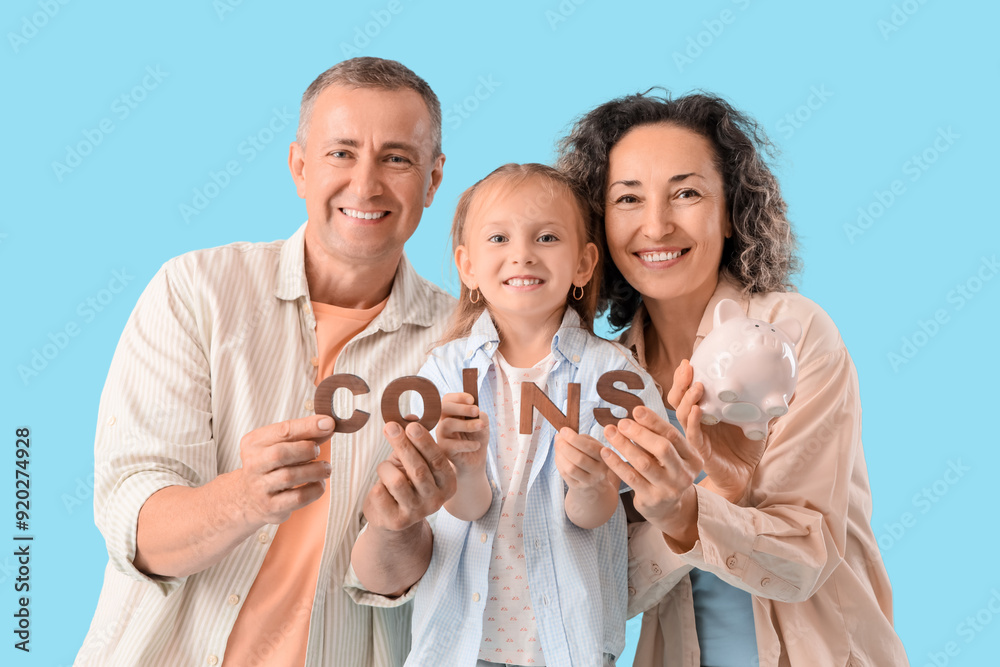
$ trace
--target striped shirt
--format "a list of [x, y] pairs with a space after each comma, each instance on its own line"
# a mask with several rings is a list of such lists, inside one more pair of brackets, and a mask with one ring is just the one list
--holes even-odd
[[[554, 462], [553, 443], [556, 433], [554, 427], [544, 419], [525, 492], [523, 537], [530, 602], [546, 664], [551, 666], [598, 667], [612, 663], [624, 651], [627, 596], [627, 538], [624, 511], [621, 504], [609, 522], [590, 530], [577, 527], [568, 518], [564, 508], [566, 487]], [[413, 619], [413, 647], [406, 667], [475, 665], [481, 647], [494, 541], [501, 526], [501, 495], [497, 465], [498, 432], [491, 427], [487, 473], [493, 489], [492, 505], [481, 519], [471, 522], [458, 520], [442, 509], [435, 515], [433, 556], [428, 569], [416, 589]], [[546, 394], [561, 411], [566, 409], [568, 383], [580, 383], [579, 431], [604, 441], [603, 430], [594, 417], [594, 408], [612, 406], [597, 395], [597, 379], [608, 370], [631, 370], [644, 380], [644, 387], [638, 394], [645, 405], [663, 414], [662, 399], [652, 379], [622, 346], [598, 338], [582, 327], [578, 315], [569, 307], [550, 347], [555, 360], [547, 381]], [[463, 390], [462, 368], [478, 369], [480, 407], [496, 425], [494, 398], [498, 381], [494, 356], [500, 338], [487, 311], [482, 314], [467, 338], [452, 341], [434, 351], [419, 374], [433, 381], [442, 393]]]
[[[75, 665], [141, 666], [222, 665], [228, 636], [278, 527], [266, 525], [214, 566], [186, 578], [152, 579], [134, 568], [137, 514], [148, 496], [169, 485], [199, 486], [241, 466], [239, 444], [244, 434], [267, 424], [314, 414], [316, 326], [304, 273], [304, 225], [286, 242], [240, 243], [185, 254], [166, 263], [140, 297], [116, 349], [100, 404], [95, 449], [95, 520], [106, 540], [110, 558], [95, 616]], [[364, 523], [361, 504], [376, 478], [375, 467], [391, 452], [381, 433], [378, 402], [389, 381], [418, 371], [430, 346], [440, 335], [455, 300], [417, 275], [404, 256], [397, 270], [387, 305], [371, 324], [345, 346], [336, 361], [335, 372], [355, 374], [366, 380], [372, 392], [355, 398], [337, 391], [333, 406], [337, 415], [349, 415], [355, 407], [373, 415], [368, 424], [355, 434], [334, 434], [326, 540], [310, 614], [306, 664], [369, 667], [400, 666], [409, 647], [409, 596], [392, 601], [346, 585], [352, 546]], [[268, 642], [280, 642], [280, 626], [261, 638], [261, 654], [267, 654]]]

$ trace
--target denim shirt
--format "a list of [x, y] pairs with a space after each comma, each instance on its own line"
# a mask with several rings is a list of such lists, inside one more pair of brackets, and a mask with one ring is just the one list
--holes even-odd
[[[601, 667], [624, 650], [627, 600], [627, 536], [625, 516], [621, 503], [611, 519], [596, 529], [580, 529], [567, 518], [563, 504], [567, 488], [555, 466], [553, 448], [556, 429], [543, 419], [536, 454], [529, 474], [523, 528], [527, 574], [537, 628], [547, 666]], [[486, 515], [472, 522], [458, 520], [442, 508], [434, 517], [433, 558], [415, 593], [412, 648], [406, 665], [476, 665], [482, 638], [483, 612], [489, 592], [489, 576], [493, 540], [498, 527], [501, 502], [496, 465], [497, 433], [491, 429], [487, 470], [494, 497]], [[544, 393], [565, 413], [568, 383], [580, 383], [580, 430], [604, 442], [603, 429], [594, 418], [594, 407], [613, 407], [597, 395], [596, 384], [603, 372], [625, 369], [639, 374], [645, 385], [638, 395], [644, 404], [664, 415], [665, 410], [655, 383], [623, 346], [601, 339], [584, 329], [576, 312], [568, 307], [550, 348], [555, 359]], [[493, 403], [497, 378], [493, 359], [500, 339], [491, 317], [485, 310], [466, 338], [452, 341], [433, 351], [420, 373], [443, 393], [463, 391], [462, 369], [477, 368], [480, 409], [496, 423]], [[615, 415], [624, 415], [623, 408], [613, 408]]]

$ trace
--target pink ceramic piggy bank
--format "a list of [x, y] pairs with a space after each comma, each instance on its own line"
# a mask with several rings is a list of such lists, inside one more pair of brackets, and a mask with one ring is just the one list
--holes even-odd
[[736, 302], [725, 298], [717, 304], [714, 314], [714, 327], [693, 353], [690, 361], [694, 371], [694, 381], [703, 383], [705, 393], [699, 404], [703, 411], [702, 423], [712, 425], [721, 421], [739, 426], [749, 440], [763, 440], [767, 436], [769, 420], [787, 413], [788, 403], [794, 392], [797, 379], [797, 363], [794, 347], [801, 337], [801, 326], [796, 320], [786, 319], [773, 323], [747, 318]]

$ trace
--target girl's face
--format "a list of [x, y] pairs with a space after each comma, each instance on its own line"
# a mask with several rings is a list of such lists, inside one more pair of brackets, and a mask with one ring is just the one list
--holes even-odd
[[715, 165], [714, 149], [706, 138], [690, 130], [667, 124], [639, 126], [629, 132], [610, 150], [606, 207], [606, 234], [610, 256], [625, 278], [647, 301], [667, 301], [690, 298], [707, 301], [716, 288], [724, 241], [731, 231], [722, 177]]
[[588, 283], [597, 263], [598, 251], [594, 243], [584, 243], [583, 221], [574, 197], [561, 186], [551, 185], [540, 178], [531, 178], [513, 188], [503, 183], [491, 184], [476, 196], [467, 215], [464, 232], [465, 243], [456, 249], [455, 260], [463, 283], [471, 290], [479, 289], [492, 314], [502, 318], [537, 318], [544, 321], [563, 311], [574, 285], [582, 287]]

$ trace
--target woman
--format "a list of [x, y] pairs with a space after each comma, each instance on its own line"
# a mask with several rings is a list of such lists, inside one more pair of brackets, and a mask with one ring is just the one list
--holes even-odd
[[[628, 327], [622, 338], [661, 386], [671, 388], [666, 398], [688, 433], [686, 439], [650, 410], [638, 409], [607, 436], [631, 466], [603, 450], [610, 467], [634, 490], [634, 508], [647, 520], [630, 526], [630, 614], [645, 611], [635, 665], [785, 666], [907, 665], [906, 654], [892, 627], [891, 590], [870, 524], [871, 497], [860, 437], [861, 414], [856, 371], [835, 326], [823, 310], [791, 289], [789, 277], [796, 267], [795, 243], [780, 190], [763, 157], [770, 146], [757, 124], [717, 97], [698, 94], [673, 100], [643, 93], [611, 101], [584, 115], [561, 145], [560, 167], [585, 184], [594, 212], [604, 223], [607, 265], [602, 293], [614, 327]], [[801, 323], [798, 385], [787, 414], [772, 421], [765, 441], [750, 441], [732, 425], [701, 426], [698, 402], [703, 391], [686, 360], [711, 328], [714, 307], [723, 297], [736, 300], [750, 318], [772, 321], [790, 317]]]

